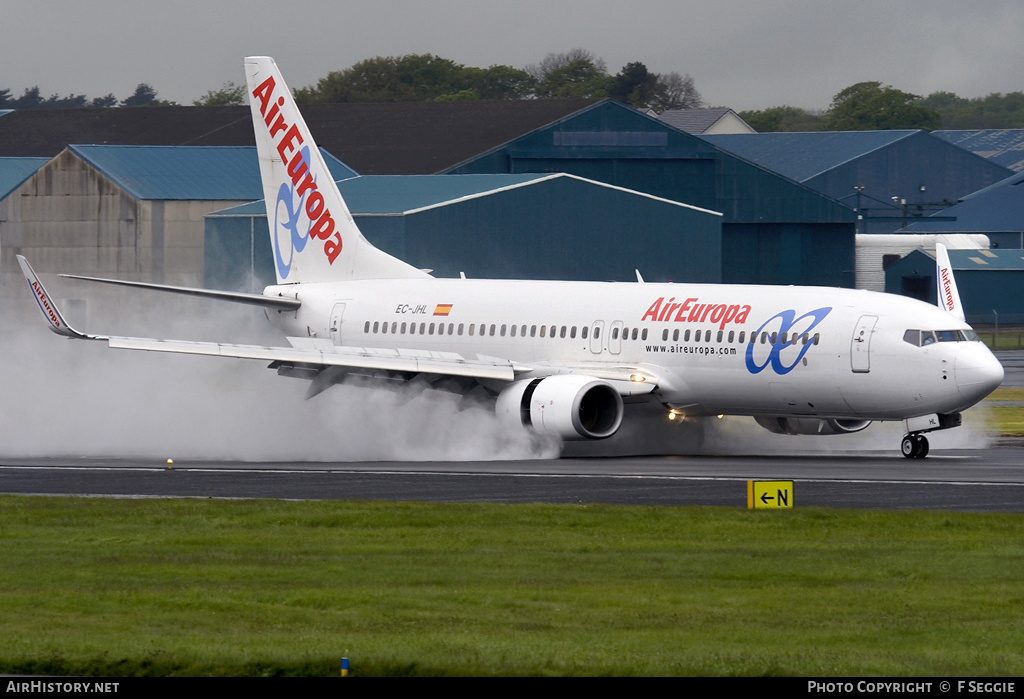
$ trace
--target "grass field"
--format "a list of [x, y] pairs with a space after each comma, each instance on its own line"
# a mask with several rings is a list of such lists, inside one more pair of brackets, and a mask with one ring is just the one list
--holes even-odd
[[0, 672], [99, 675], [335, 675], [343, 655], [358, 675], [1019, 675], [1024, 673], [1024, 519], [1018, 515], [841, 511], [806, 508], [768, 513], [722, 508], [184, 500], [133, 500], [0, 496]]

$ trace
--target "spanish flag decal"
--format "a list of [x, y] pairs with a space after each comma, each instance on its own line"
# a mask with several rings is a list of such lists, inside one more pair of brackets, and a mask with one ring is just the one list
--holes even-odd
[[452, 308], [453, 304], [438, 304], [435, 309], [433, 316], [448, 316]]

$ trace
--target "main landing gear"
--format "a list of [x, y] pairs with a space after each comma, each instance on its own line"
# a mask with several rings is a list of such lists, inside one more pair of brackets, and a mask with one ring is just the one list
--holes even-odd
[[901, 444], [901, 451], [904, 457], [915, 459], [921, 459], [926, 457], [929, 451], [929, 442], [923, 434], [917, 433], [915, 434], [909, 434], [904, 437]]

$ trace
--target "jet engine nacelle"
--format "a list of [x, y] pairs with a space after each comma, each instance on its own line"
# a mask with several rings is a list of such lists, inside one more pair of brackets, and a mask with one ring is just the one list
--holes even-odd
[[758, 424], [771, 432], [778, 434], [803, 435], [830, 435], [854, 433], [864, 429], [872, 422], [868, 420], [834, 419], [780, 417], [775, 416], [769, 417], [760, 416], [754, 418]]
[[497, 399], [496, 412], [501, 420], [530, 428], [539, 432], [558, 435], [564, 439], [571, 440], [608, 438], [617, 431], [623, 419], [623, 401], [618, 392], [608, 383], [593, 377], [573, 374], [565, 374], [513, 382], [501, 391]]

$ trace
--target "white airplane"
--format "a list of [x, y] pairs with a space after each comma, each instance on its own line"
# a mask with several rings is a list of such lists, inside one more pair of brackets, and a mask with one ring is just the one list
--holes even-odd
[[603, 439], [616, 433], [633, 402], [657, 401], [668, 421], [723, 414], [753, 417], [758, 424], [774, 433], [832, 435], [861, 431], [873, 421], [905, 421], [901, 450], [905, 457], [922, 458], [929, 452], [925, 433], [959, 426], [961, 412], [981, 400], [1002, 382], [1003, 368], [965, 321], [945, 249], [937, 250], [940, 307], [900, 296], [839, 288], [684, 284], [626, 283], [437, 279], [373, 247], [359, 232], [272, 58], [250, 57], [245, 64], [278, 282], [257, 295], [109, 280], [93, 280], [263, 305], [270, 322], [284, 332], [291, 347], [266, 347], [89, 335], [71, 328], [25, 259], [17, 258], [51, 331], [71, 338], [107, 341], [109, 347], [265, 360], [282, 375], [310, 378], [310, 397], [353, 374], [404, 381], [425, 378], [428, 385], [466, 392], [482, 388], [495, 399], [496, 414], [512, 429], [528, 428], [568, 439]]

